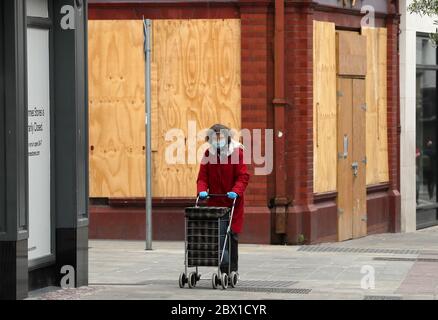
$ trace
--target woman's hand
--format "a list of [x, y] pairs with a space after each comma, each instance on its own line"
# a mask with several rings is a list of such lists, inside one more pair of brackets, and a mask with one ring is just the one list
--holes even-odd
[[234, 192], [228, 192], [227, 195], [229, 199], [236, 199], [238, 196], [238, 194]]
[[204, 191], [203, 191], [199, 193], [199, 197], [200, 199], [204, 199], [208, 197], [208, 192]]

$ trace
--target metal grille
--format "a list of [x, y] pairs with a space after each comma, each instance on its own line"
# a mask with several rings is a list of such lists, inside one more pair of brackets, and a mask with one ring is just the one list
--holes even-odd
[[436, 250], [423, 250], [422, 249], [421, 254], [428, 255], [438, 255], [438, 251]]
[[[229, 287], [230, 290], [245, 292], [279, 293], [296, 294], [309, 294], [312, 289], [302, 288], [290, 288], [298, 283], [297, 281], [281, 281], [259, 280], [243, 280], [238, 283], [236, 288]], [[94, 283], [89, 285], [94, 286], [137, 286], [158, 285], [174, 287], [178, 285], [176, 280], [148, 280], [137, 283]], [[199, 289], [211, 289], [211, 279], [202, 279], [195, 287]]]
[[411, 258], [393, 257], [376, 257], [372, 259], [378, 261], [388, 261], [407, 262], [438, 262], [438, 259], [434, 258]]
[[368, 295], [370, 296], [364, 296], [364, 300], [401, 300], [403, 299], [399, 296], [374, 296]]
[[[259, 287], [280, 288], [288, 288], [299, 283], [296, 281], [281, 281], [259, 280], [239, 280], [239, 286], [246, 287], [255, 287], [255, 288]], [[148, 280], [140, 282], [134, 283], [92, 283], [89, 285], [118, 285], [122, 286], [125, 285], [129, 286], [134, 285], [171, 285], [173, 286], [177, 284], [177, 280], [171, 280], [165, 279], [161, 280], [157, 279], [155, 280]], [[202, 278], [200, 282], [199, 282], [197, 286], [207, 285], [211, 285], [211, 278]]]
[[236, 286], [238, 287], [231, 289], [235, 291], [248, 292], [253, 292], [274, 293], [279, 293], [298, 294], [309, 294], [311, 291], [311, 289], [299, 288], [262, 288], [248, 287], [244, 287]]
[[279, 281], [259, 280], [241, 280], [239, 283], [240, 286], [245, 287], [260, 287], [279, 288], [283, 288], [290, 287], [297, 284], [299, 282], [295, 281]]
[[[244, 292], [249, 292], [276, 293], [299, 294], [309, 294], [311, 291], [311, 289], [303, 288], [290, 288], [299, 282], [293, 281], [288, 281], [250, 280], [241, 280], [235, 288], [229, 287], [229, 290]], [[211, 280], [203, 279], [198, 283], [196, 287], [202, 289], [211, 289]], [[175, 285], [175, 282], [172, 283]]]
[[297, 251], [308, 252], [338, 252], [345, 253], [343, 252], [352, 253], [376, 253], [397, 254], [420, 254], [420, 250], [414, 249], [396, 249], [374, 248], [359, 248], [341, 247], [319, 246], [301, 246]]

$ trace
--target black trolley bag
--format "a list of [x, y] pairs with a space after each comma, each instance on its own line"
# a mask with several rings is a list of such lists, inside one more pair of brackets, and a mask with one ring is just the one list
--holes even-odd
[[[239, 278], [237, 273], [231, 270], [231, 225], [236, 199], [233, 200], [232, 207], [220, 207], [198, 206], [199, 196], [194, 207], [189, 207], [185, 209], [185, 260], [184, 258], [185, 271], [180, 274], [179, 279], [179, 285], [182, 289], [187, 282], [189, 288], [194, 288], [201, 277], [198, 267], [217, 267], [217, 273], [213, 273], [211, 278], [212, 286], [215, 290], [220, 285], [225, 290], [230, 284], [232, 288], [236, 286]], [[226, 197], [226, 194], [210, 194], [209, 197]], [[226, 273], [221, 271], [221, 266], [228, 266], [228, 272]], [[188, 273], [188, 268], [195, 268], [195, 271]]]

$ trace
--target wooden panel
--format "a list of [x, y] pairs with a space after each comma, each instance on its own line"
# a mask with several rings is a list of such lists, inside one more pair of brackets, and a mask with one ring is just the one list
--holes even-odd
[[365, 161], [366, 155], [366, 113], [365, 109], [366, 97], [366, 85], [365, 80], [359, 79], [353, 79], [353, 130], [353, 139], [352, 143], [353, 151], [353, 162], [357, 162], [358, 166], [358, 171], [356, 176], [353, 175], [353, 188], [352, 192], [353, 196], [353, 238], [356, 238], [366, 236], [367, 232], [367, 223], [366, 218], [367, 214], [366, 205], [366, 165]]
[[367, 131], [366, 143], [367, 155], [367, 184], [376, 184], [382, 182], [387, 182], [389, 178], [388, 173], [387, 118], [387, 43], [386, 45], [387, 32], [385, 28], [363, 28], [362, 32], [367, 39], [367, 70], [366, 85], [367, 91], [366, 95], [367, 109]]
[[[337, 183], [338, 195], [337, 199], [338, 211], [338, 237], [340, 241], [351, 239], [353, 235], [352, 224], [352, 196], [353, 182], [351, 170], [352, 156], [352, 136], [353, 132], [352, 125], [352, 79], [338, 78], [337, 83], [338, 92], [337, 103], [337, 111], [338, 117], [337, 150], [340, 156], [337, 163]], [[344, 151], [344, 137], [348, 137], [348, 146]], [[342, 156], [346, 151], [346, 157]]]
[[[165, 141], [166, 133], [173, 129], [181, 129], [183, 145], [187, 146], [189, 120], [195, 124], [193, 134], [218, 122], [240, 130], [241, 117], [240, 78], [240, 19], [218, 20], [159, 20], [153, 22], [153, 44], [151, 73], [152, 105], [153, 197], [192, 196], [196, 193], [195, 186], [198, 169], [195, 156], [192, 164], [187, 164], [187, 149], [182, 164], [166, 164], [165, 152], [171, 141]], [[89, 35], [90, 147], [90, 197], [135, 197], [144, 196], [145, 175], [144, 80], [143, 21], [122, 20], [118, 21], [89, 21]], [[203, 144], [200, 140], [193, 149]]]
[[116, 197], [139, 196], [144, 195], [145, 176], [144, 149], [144, 75], [143, 32], [141, 21], [89, 21], [89, 122], [90, 166], [90, 197]]
[[378, 64], [379, 68], [378, 86], [379, 90], [378, 111], [379, 116], [378, 117], [379, 138], [378, 159], [378, 172], [379, 182], [385, 182], [389, 181], [388, 145], [387, 124], [387, 28], [378, 28]]
[[[189, 121], [193, 121], [197, 130], [205, 129], [218, 122], [240, 130], [241, 116], [240, 71], [240, 20], [236, 19], [214, 20], [156, 20], [153, 24], [153, 59], [157, 66], [158, 84], [158, 102], [159, 116], [158, 151], [153, 160], [154, 181], [154, 196], [164, 197], [181, 196], [193, 196], [196, 192], [196, 179], [198, 171], [198, 164], [167, 164], [165, 160], [165, 150], [172, 143], [165, 140], [166, 132], [173, 128], [180, 129], [184, 136], [188, 138], [188, 127]], [[196, 146], [202, 145], [204, 141], [199, 141]]]
[[367, 71], [366, 58], [366, 39], [365, 37], [354, 32], [336, 32], [337, 44], [337, 71], [338, 75], [346, 75], [365, 76]]
[[366, 142], [367, 164], [367, 184], [373, 184], [378, 183], [378, 135], [379, 135], [377, 123], [377, 114], [379, 95], [378, 82], [378, 78], [377, 47], [377, 33], [375, 28], [363, 28], [362, 32], [367, 38], [367, 71], [366, 84], [367, 90], [366, 94], [367, 112], [366, 116], [367, 118]]
[[313, 146], [314, 152], [314, 192], [317, 193], [327, 192], [336, 190], [336, 171], [332, 168], [336, 166], [337, 158], [337, 145], [336, 134], [337, 130], [336, 109], [336, 56], [335, 23], [314, 21], [313, 30], [314, 35], [313, 40], [313, 59], [314, 63], [313, 78], [314, 89], [313, 94], [313, 132], [314, 142]]

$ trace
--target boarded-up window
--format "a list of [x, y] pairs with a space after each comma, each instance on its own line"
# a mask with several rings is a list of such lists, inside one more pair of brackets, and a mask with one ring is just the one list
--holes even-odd
[[335, 27], [334, 23], [314, 21], [313, 32], [314, 36], [313, 41], [313, 64], [314, 68], [313, 77], [313, 102], [314, 106], [313, 110], [314, 132], [314, 193], [336, 191], [336, 181], [337, 145], [336, 134], [337, 130], [336, 105], [336, 48]]
[[367, 105], [366, 120], [366, 129], [367, 134], [366, 141], [367, 167], [367, 185], [389, 181], [388, 166], [388, 150], [387, 127], [387, 32], [386, 28], [363, 28], [361, 33], [367, 37], [367, 70], [366, 85], [367, 89], [366, 96]]
[[[153, 197], [175, 197], [194, 196], [196, 192], [195, 184], [198, 168], [197, 164], [185, 164], [167, 164], [165, 158], [165, 151], [170, 142], [165, 140], [166, 133], [173, 129], [181, 129], [188, 138], [188, 123], [193, 120], [198, 131], [218, 122], [240, 130], [241, 117], [240, 72], [240, 19], [210, 19], [206, 20], [153, 20], [153, 40], [151, 73], [152, 87], [152, 105]], [[145, 193], [145, 114], [143, 24], [141, 20], [132, 21], [128, 20], [107, 21], [91, 20], [89, 24], [89, 81], [90, 193], [90, 197], [143, 197]], [[197, 147], [203, 143], [198, 141]]]

